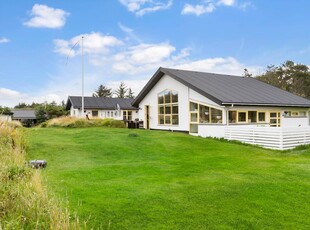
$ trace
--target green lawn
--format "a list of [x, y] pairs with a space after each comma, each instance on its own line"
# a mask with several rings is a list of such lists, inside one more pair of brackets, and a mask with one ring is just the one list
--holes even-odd
[[[310, 149], [297, 151], [285, 152], [273, 151], [255, 147], [190, 136], [185, 134], [156, 131], [100, 128], [67, 129], [56, 128], [28, 129], [27, 134], [29, 146], [29, 159], [46, 159], [48, 163], [47, 169], [43, 171], [51, 190], [59, 196], [68, 200], [72, 212], [76, 211], [81, 219], [88, 220], [88, 227], [107, 229], [310, 229]], [[128, 135], [136, 132], [137, 136]]]

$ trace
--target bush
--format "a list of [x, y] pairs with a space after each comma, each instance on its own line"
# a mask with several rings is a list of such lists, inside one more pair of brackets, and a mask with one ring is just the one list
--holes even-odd
[[111, 122], [111, 126], [109, 127], [116, 128], [125, 128], [126, 126], [124, 122], [125, 121], [119, 120], [112, 120]]
[[124, 122], [120, 120], [116, 120], [108, 118], [104, 119], [94, 119], [86, 120], [88, 119], [70, 117], [66, 116], [66, 117], [55, 118], [42, 123], [42, 124], [39, 126], [43, 128], [48, 127], [65, 127], [74, 128], [95, 127], [104, 127], [121, 128], [125, 128], [126, 126]]
[[102, 126], [107, 127], [111, 127], [111, 123], [113, 119], [107, 118], [105, 119], [103, 119], [102, 124]]

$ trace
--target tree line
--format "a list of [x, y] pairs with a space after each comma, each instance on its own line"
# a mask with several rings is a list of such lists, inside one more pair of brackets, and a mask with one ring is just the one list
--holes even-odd
[[114, 96], [118, 98], [133, 98], [135, 97], [134, 93], [131, 88], [127, 87], [125, 83], [123, 82], [121, 82], [119, 86], [116, 90], [114, 90], [111, 88], [109, 88], [101, 84], [95, 91], [92, 96], [95, 97], [103, 97], [110, 98]]
[[[57, 104], [56, 102], [46, 103], [48, 102], [42, 103], [37, 103], [33, 102], [32, 104], [28, 104], [24, 102], [18, 103], [18, 105], [14, 106], [14, 109], [31, 109], [35, 110], [36, 120], [37, 118], [37, 123], [41, 123], [49, 119], [56, 118], [56, 117], [65, 116], [69, 114], [69, 111], [66, 110], [64, 101], [63, 100], [61, 104]], [[11, 109], [7, 107], [4, 107], [0, 106], [0, 114], [4, 114], [11, 113]]]
[[[309, 66], [303, 64], [299, 64], [289, 60], [287, 60], [282, 64], [278, 66], [273, 65], [269, 65], [264, 73], [255, 77], [259, 80], [292, 93], [299, 96], [310, 99], [310, 70]], [[252, 77], [252, 73], [251, 75], [246, 68], [243, 75], [247, 77]]]

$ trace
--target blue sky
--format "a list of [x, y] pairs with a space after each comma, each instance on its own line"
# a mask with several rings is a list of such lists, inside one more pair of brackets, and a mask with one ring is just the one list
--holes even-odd
[[85, 95], [91, 95], [100, 83], [116, 89], [121, 80], [137, 94], [159, 66], [240, 75], [246, 67], [254, 74], [262, 73], [269, 64], [279, 65], [286, 60], [292, 60], [299, 63], [310, 65], [310, 42], [309, 17], [310, 1], [306, 0], [293, 1], [288, 0], [141, 0], [86, 0], [64, 1], [0, 0], [0, 106], [13, 106], [20, 102], [66, 101], [68, 95], [81, 95], [81, 41], [73, 50], [69, 49], [84, 36], [85, 64]]

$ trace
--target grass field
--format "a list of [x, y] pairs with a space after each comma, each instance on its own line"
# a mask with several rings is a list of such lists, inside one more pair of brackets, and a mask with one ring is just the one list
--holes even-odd
[[47, 159], [48, 165], [43, 173], [52, 191], [69, 201], [71, 212], [77, 211], [78, 216], [83, 219], [88, 219], [88, 226], [103, 229], [310, 229], [310, 149], [287, 152], [281, 152], [210, 139], [205, 139], [184, 134], [155, 131], [101, 128], [66, 129], [60, 128], [52, 128], [40, 129], [28, 129], [29, 157], [33, 159]]

